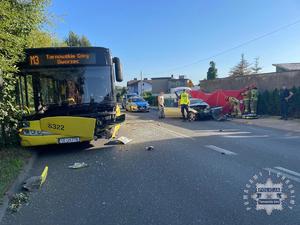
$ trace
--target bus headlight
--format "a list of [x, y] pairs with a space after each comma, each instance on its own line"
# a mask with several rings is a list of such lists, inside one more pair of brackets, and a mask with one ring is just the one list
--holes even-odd
[[25, 129], [21, 129], [20, 132], [21, 135], [28, 136], [38, 136], [51, 135], [52, 133], [45, 131], [35, 130]]

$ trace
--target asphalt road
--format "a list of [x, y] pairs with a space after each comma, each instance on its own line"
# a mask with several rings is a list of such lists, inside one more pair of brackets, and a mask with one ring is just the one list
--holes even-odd
[[[138, 225], [166, 225], [190, 225], [194, 224], [209, 225], [225, 224], [230, 225], [296, 225], [300, 224], [300, 133], [289, 132], [229, 122], [201, 121], [195, 122], [184, 122], [174, 119], [157, 120], [155, 111], [148, 113], [133, 113], [127, 115], [127, 121], [120, 130], [120, 134], [133, 140], [125, 146], [103, 146], [101, 141], [96, 142], [88, 149], [76, 146], [53, 146], [39, 150], [38, 157], [29, 175], [39, 175], [46, 164], [49, 166], [48, 178], [41, 190], [30, 194], [29, 204], [22, 207], [20, 211], [14, 214], [7, 213], [0, 224], [6, 225], [13, 224], [39, 225], [92, 224], [115, 225], [119, 224]], [[257, 183], [269, 187], [266, 183], [269, 177], [274, 184], [283, 184], [280, 204], [284, 209], [271, 211], [271, 215], [267, 215], [266, 209], [256, 210], [255, 202], [251, 195], [255, 195]], [[76, 170], [67, 167], [75, 162], [87, 162], [89, 167]], [[263, 195], [262, 199], [273, 199], [277, 197]], [[144, 149], [148, 146], [153, 146], [155, 150], [149, 151]], [[277, 205], [261, 205], [271, 209]]]

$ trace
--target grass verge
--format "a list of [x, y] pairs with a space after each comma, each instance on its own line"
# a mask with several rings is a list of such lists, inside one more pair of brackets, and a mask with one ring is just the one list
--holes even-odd
[[9, 186], [14, 180], [18, 175], [20, 171], [23, 167], [31, 155], [28, 151], [25, 150], [20, 147], [13, 147], [9, 148], [1, 148], [0, 151], [0, 204], [1, 202], [4, 194], [7, 190]]

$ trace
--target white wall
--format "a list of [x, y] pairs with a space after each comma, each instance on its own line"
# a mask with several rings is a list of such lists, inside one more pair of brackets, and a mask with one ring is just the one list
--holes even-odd
[[141, 81], [141, 82], [138, 83], [138, 91], [139, 93], [137, 94], [141, 95], [142, 91], [145, 92], [152, 92], [152, 84], [150, 84], [146, 82]]

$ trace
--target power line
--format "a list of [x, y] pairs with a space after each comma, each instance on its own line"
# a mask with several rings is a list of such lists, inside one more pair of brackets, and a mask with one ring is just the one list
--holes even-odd
[[201, 63], [227, 53], [234, 50], [249, 44], [264, 38], [280, 31], [286, 29], [299, 23], [300, 23], [300, 19], [293, 22], [282, 26], [277, 28], [277, 29], [271, 31], [254, 38], [235, 46], [224, 50], [211, 56], [197, 60], [193, 62], [172, 68], [164, 71], [152, 73], [152, 74], [165, 73], [181, 69], [197, 64]]

